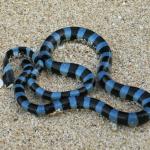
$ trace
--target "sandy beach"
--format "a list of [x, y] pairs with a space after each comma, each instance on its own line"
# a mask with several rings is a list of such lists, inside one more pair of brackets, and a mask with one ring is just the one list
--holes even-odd
[[[2, 65], [3, 58], [6, 51], [11, 48], [18, 46], [24, 46], [31, 47], [33, 50], [38, 51], [44, 39], [54, 31], [60, 28], [68, 26], [82, 26], [91, 29], [101, 35], [109, 44], [113, 52], [112, 73], [112, 77], [118, 82], [142, 88], [150, 92], [150, 5], [150, 0], [97, 0], [93, 1], [89, 0], [38, 0], [24, 0], [14, 0], [10, 1], [6, 0], [0, 0], [0, 65]], [[75, 110], [39, 117], [31, 114], [23, 110], [18, 104], [14, 98], [13, 91], [4, 87], [0, 88], [0, 150], [13, 150], [17, 149], [28, 150], [40, 149], [59, 150], [149, 150], [150, 140], [150, 121], [143, 125], [135, 128], [131, 128], [119, 125], [115, 125], [105, 118], [101, 117], [96, 113], [89, 110]], [[95, 73], [98, 62], [95, 52], [87, 46], [79, 43], [69, 42], [57, 48], [53, 54], [53, 59], [65, 62], [74, 62], [86, 66]], [[39, 78], [39, 84], [48, 89], [54, 91], [63, 91], [73, 89], [81, 85], [81, 81], [54, 74], [50, 74], [43, 72]], [[102, 100], [116, 108], [128, 112], [142, 109], [136, 104], [127, 100], [123, 101], [119, 98], [110, 95], [100, 88], [94, 88], [96, 89], [88, 95]], [[27, 90], [28, 97], [34, 101], [38, 102], [40, 100], [29, 90]], [[20, 69], [16, 74], [21, 71]]]

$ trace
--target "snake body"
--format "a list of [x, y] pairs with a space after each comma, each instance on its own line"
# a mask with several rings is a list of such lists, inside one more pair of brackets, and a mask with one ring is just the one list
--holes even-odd
[[[15, 97], [20, 106], [26, 110], [30, 112], [38, 115], [51, 113], [58, 110], [77, 109], [90, 109], [109, 119], [112, 122], [128, 126], [135, 126], [140, 125], [146, 122], [150, 119], [150, 93], [144, 90], [139, 88], [121, 84], [113, 80], [111, 77], [110, 69], [111, 71], [112, 54], [111, 50], [107, 43], [101, 36], [94, 32], [88, 29], [80, 27], [67, 27], [58, 30], [49, 35], [43, 43], [38, 54], [35, 54], [32, 50], [28, 48], [22, 47], [11, 49], [7, 52], [4, 60], [3, 67], [3, 78], [4, 82], [7, 86], [11, 84], [9, 83], [14, 83], [14, 85], [14, 89]], [[51, 56], [54, 49], [59, 45], [66, 41], [73, 41], [71, 40], [85, 41], [88, 45], [94, 49], [99, 57], [100, 62], [98, 66], [96, 78], [90, 70], [85, 67], [78, 64], [70, 63], [66, 63], [54, 61]], [[43, 69], [48, 69], [55, 73], [63, 75], [74, 78], [79, 78], [83, 82], [83, 86], [75, 90], [63, 92], [55, 92], [49, 91], [39, 86], [37, 82], [37, 78], [40, 73]], [[86, 96], [94, 87], [96, 81], [106, 92], [107, 92], [123, 99], [127, 99], [132, 100], [136, 102], [142, 106], [143, 110], [136, 112], [123, 112], [118, 110], [114, 108], [102, 101], [97, 99]], [[14, 76], [13, 70], [9, 62], [9, 58], [14, 56], [18, 56], [19, 54], [27, 56], [30, 59], [24, 59], [22, 62], [23, 71], [17, 78], [14, 82], [15, 77]], [[41, 104], [39, 105], [31, 103], [28, 99], [25, 94], [25, 86], [28, 85], [35, 93], [41, 97], [50, 101], [50, 104]]]

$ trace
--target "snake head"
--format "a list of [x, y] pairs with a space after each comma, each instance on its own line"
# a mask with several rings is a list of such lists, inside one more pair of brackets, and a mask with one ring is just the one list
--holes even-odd
[[[10, 68], [8, 69], [8, 65], [3, 69], [3, 75], [2, 78], [5, 85], [6, 85], [7, 88], [9, 88], [12, 87], [13, 84], [15, 80], [14, 73], [13, 70]], [[7, 69], [8, 69], [8, 70]]]

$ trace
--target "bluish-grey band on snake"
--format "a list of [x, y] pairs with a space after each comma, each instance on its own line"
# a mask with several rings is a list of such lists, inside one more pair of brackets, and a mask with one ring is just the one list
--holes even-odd
[[[107, 117], [111, 121], [116, 123], [125, 125], [130, 126], [135, 126], [140, 125], [148, 121], [150, 117], [150, 94], [142, 89], [125, 85], [118, 83], [111, 78], [110, 69], [111, 69], [112, 53], [106, 41], [100, 36], [96, 33], [88, 29], [79, 27], [68, 27], [66, 28], [60, 29], [51, 34], [44, 42], [42, 46], [38, 55], [33, 55], [32, 60], [37, 67], [33, 67], [31, 63], [26, 60], [23, 66], [24, 68], [23, 73], [16, 79], [15, 86], [15, 96], [18, 102], [24, 109], [36, 114], [46, 114], [58, 110], [74, 109], [78, 108], [89, 109], [93, 110], [97, 112], [101, 115]], [[117, 110], [105, 103], [99, 100], [90, 97], [84, 96], [93, 89], [94, 85], [94, 76], [91, 71], [84, 67], [76, 64], [57, 62], [51, 58], [52, 52], [57, 46], [65, 41], [70, 41], [72, 40], [83, 40], [94, 49], [99, 56], [100, 61], [97, 73], [97, 82], [110, 94], [112, 94], [122, 98], [132, 100], [140, 104], [143, 108], [143, 110], [136, 112], [124, 112]], [[42, 69], [48, 69], [55, 73], [61, 74], [72, 77], [78, 77], [84, 82], [83, 86], [85, 89], [80, 90], [78, 89], [73, 92], [68, 91], [64, 94], [60, 92], [55, 92], [55, 93], [47, 91], [39, 86], [36, 82], [36, 78]], [[30, 103], [28, 99], [25, 95], [24, 87], [26, 84], [38, 95], [42, 97], [51, 101], [50, 104], [41, 105], [37, 105]], [[5, 67], [10, 63], [8, 61], [4, 61], [4, 76], [10, 76], [7, 74], [11, 69]], [[6, 82], [10, 77], [6, 78]], [[44, 67], [42, 66], [44, 62]], [[18, 51], [16, 54], [20, 52]]]

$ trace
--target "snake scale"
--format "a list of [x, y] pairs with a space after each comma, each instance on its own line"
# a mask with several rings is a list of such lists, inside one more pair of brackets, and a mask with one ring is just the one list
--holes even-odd
[[[38, 53], [33, 52], [30, 48], [24, 47], [19, 47], [8, 50], [5, 56], [3, 63], [3, 80], [6, 86], [14, 84], [14, 94], [17, 101], [21, 107], [25, 110], [35, 114], [40, 115], [52, 113], [58, 110], [79, 109], [89, 109], [94, 111], [107, 118], [111, 121], [115, 123], [134, 127], [146, 123], [150, 118], [150, 93], [142, 89], [135, 87], [121, 84], [113, 80], [110, 73], [112, 62], [112, 52], [108, 44], [101, 36], [94, 32], [88, 29], [81, 27], [65, 27], [54, 32], [46, 38], [41, 47]], [[96, 76], [87, 68], [79, 64], [71, 63], [58, 62], [52, 59], [52, 53], [56, 47], [66, 41], [72, 41], [75, 40], [82, 42], [83, 41], [93, 49], [94, 49], [99, 59], [99, 63]], [[83, 82], [82, 86], [74, 90], [62, 92], [55, 92], [49, 91], [39, 86], [37, 82], [37, 78], [40, 74], [45, 69], [49, 70], [54, 73], [70, 77], [79, 79]], [[96, 82], [108, 93], [114, 95], [123, 99], [126, 99], [134, 101], [142, 106], [142, 110], [137, 112], [126, 112], [120, 111], [112, 107], [101, 100], [100, 100], [87, 96], [86, 95], [93, 90]], [[22, 73], [15, 79], [13, 69], [10, 63], [10, 58], [19, 56], [21, 55], [27, 57], [22, 61], [21, 65], [23, 69]], [[37, 95], [44, 99], [51, 101], [47, 104], [40, 104], [38, 105], [30, 102], [25, 93], [25, 87], [27, 86]]]

